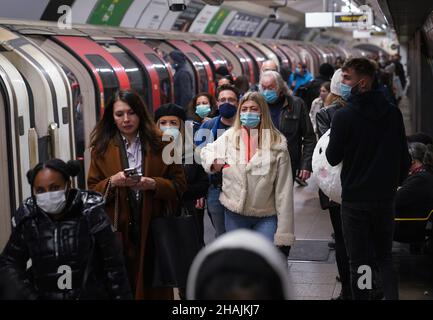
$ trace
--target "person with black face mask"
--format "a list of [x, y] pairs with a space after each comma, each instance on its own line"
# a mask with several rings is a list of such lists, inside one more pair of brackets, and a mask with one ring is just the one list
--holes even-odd
[[[230, 85], [224, 85], [218, 88], [217, 99], [217, 103], [219, 112], [219, 116], [215, 117], [201, 125], [200, 129], [196, 132], [194, 141], [197, 146], [197, 154], [207, 144], [214, 141], [233, 125], [235, 120], [238, 106], [238, 101], [239, 93], [238, 89]], [[224, 212], [224, 208], [219, 200], [222, 184], [222, 176], [220, 172], [216, 174], [210, 175], [210, 185], [207, 198], [208, 212], [215, 230], [215, 237], [219, 236], [225, 232]]]
[[[121, 250], [121, 245], [112, 229], [110, 221], [104, 210], [104, 199], [99, 193], [71, 188], [70, 178], [80, 172], [80, 163], [73, 161], [65, 162], [59, 159], [52, 159], [37, 165], [26, 174], [31, 188], [32, 196], [25, 200], [12, 219], [13, 232], [0, 258], [0, 299], [39, 299], [48, 300], [93, 299], [133, 299]], [[28, 269], [28, 261], [32, 262]]]

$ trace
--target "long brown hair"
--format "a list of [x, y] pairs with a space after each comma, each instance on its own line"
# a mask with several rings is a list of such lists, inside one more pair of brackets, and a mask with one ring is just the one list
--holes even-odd
[[342, 106], [346, 106], [347, 102], [346, 101], [342, 99], [342, 97], [331, 92], [330, 92], [324, 102], [324, 106], [326, 107], [331, 105], [335, 103], [337, 103]]
[[102, 157], [106, 150], [111, 139], [115, 136], [118, 131], [116, 124], [115, 124], [113, 111], [115, 102], [120, 101], [127, 103], [139, 118], [139, 128], [138, 126], [139, 137], [143, 146], [149, 146], [154, 151], [161, 147], [161, 137], [157, 128], [145, 104], [139, 95], [136, 92], [129, 90], [118, 90], [111, 99], [106, 107], [103, 115], [94, 128], [90, 136], [90, 148], [94, 149], [97, 157]]
[[196, 110], [197, 102], [198, 98], [203, 96], [208, 98], [210, 105], [211, 111], [209, 115], [207, 117], [211, 118], [215, 116], [217, 109], [217, 103], [215, 97], [210, 94], [206, 92], [201, 92], [194, 97], [188, 106], [187, 111], [187, 117], [197, 122], [201, 123], [203, 119], [199, 116], [196, 114]]

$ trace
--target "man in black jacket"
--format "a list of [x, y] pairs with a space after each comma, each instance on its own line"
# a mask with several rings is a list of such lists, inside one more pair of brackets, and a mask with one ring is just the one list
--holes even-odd
[[407, 175], [410, 161], [401, 111], [386, 100], [380, 91], [371, 91], [376, 67], [366, 58], [354, 58], [345, 63], [342, 69], [343, 78], [341, 88], [342, 97], [348, 101], [348, 105], [335, 113], [332, 123], [330, 139], [326, 154], [329, 163], [334, 166], [343, 161], [341, 176], [342, 188], [342, 216], [343, 232], [350, 261], [352, 293], [354, 299], [368, 299], [371, 292], [371, 286], [370, 252], [373, 247], [376, 260], [381, 270], [384, 294], [386, 299], [398, 299], [398, 282], [393, 272], [391, 255], [394, 226], [394, 200], [397, 188]]
[[275, 71], [266, 71], [261, 75], [259, 89], [269, 106], [272, 120], [275, 127], [283, 133], [287, 140], [289, 153], [290, 153], [293, 177], [296, 177], [296, 170], [299, 170], [298, 177], [301, 183], [309, 178], [312, 170], [311, 166], [312, 156], [316, 143], [316, 139], [308, 112], [302, 99], [291, 95], [289, 89], [279, 73]]

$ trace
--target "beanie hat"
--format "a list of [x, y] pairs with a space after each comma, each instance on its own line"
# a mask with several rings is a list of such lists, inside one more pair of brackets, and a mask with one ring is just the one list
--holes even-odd
[[342, 70], [340, 69], [338, 69], [334, 74], [331, 80], [330, 90], [331, 92], [332, 93], [336, 95], [341, 96], [341, 87], [340, 89], [342, 78]]
[[319, 70], [320, 75], [321, 75], [329, 79], [331, 78], [334, 72], [334, 70], [333, 66], [328, 63], [324, 63], [320, 65]]
[[157, 122], [161, 117], [166, 116], [176, 116], [184, 121], [186, 120], [186, 114], [183, 108], [180, 106], [176, 104], [172, 103], [162, 105], [156, 110], [155, 115], [155, 122]]
[[175, 50], [171, 52], [170, 51], [169, 55], [173, 60], [176, 63], [180, 65], [184, 64], [186, 62], [186, 58], [184, 54], [180, 51], [179, 50]]

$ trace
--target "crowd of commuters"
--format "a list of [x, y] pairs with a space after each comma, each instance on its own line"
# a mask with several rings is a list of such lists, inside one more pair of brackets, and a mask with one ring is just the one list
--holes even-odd
[[[175, 101], [158, 107], [152, 117], [139, 94], [129, 90], [120, 90], [112, 97], [90, 137], [91, 161], [87, 177], [88, 191], [71, 188], [71, 179], [79, 170], [75, 163], [54, 159], [41, 163], [27, 173], [32, 192], [13, 216], [13, 232], [0, 258], [0, 296], [10, 299], [173, 299], [173, 288], [153, 286], [155, 252], [152, 239], [160, 235], [152, 234], [152, 219], [162, 214], [169, 205], [175, 214], [185, 211], [194, 218], [201, 246], [205, 247], [203, 222], [206, 211], [215, 230], [216, 241], [202, 250], [192, 265], [187, 288], [181, 288], [181, 298], [200, 299], [287, 299], [291, 297], [283, 256], [287, 259], [294, 241], [294, 182], [305, 186], [312, 173], [312, 157], [317, 141], [330, 129], [330, 137], [325, 156], [332, 167], [341, 163], [342, 202], [331, 201], [320, 189], [318, 195], [322, 209], [328, 209], [334, 233], [337, 266], [342, 289], [339, 299], [371, 299], [373, 290], [361, 290], [358, 285], [358, 268], [363, 265], [376, 266], [379, 272], [385, 299], [398, 299], [398, 282], [392, 266], [391, 248], [394, 235], [394, 216], [415, 216], [433, 209], [433, 145], [428, 136], [413, 136], [408, 146], [401, 112], [397, 106], [407, 85], [399, 55], [386, 62], [381, 55], [375, 59], [355, 58], [345, 61], [339, 57], [333, 65], [325, 63], [320, 66], [318, 75], [311, 74], [306, 63], [297, 63], [289, 73], [272, 59], [261, 63], [259, 82], [251, 84], [247, 75], [233, 75], [231, 64], [216, 70], [216, 97], [207, 92], [196, 93], [193, 74], [185, 56], [177, 50], [166, 56], [173, 69]], [[58, 281], [60, 265], [68, 266], [74, 285], [70, 289], [67, 279], [62, 287]]]

